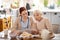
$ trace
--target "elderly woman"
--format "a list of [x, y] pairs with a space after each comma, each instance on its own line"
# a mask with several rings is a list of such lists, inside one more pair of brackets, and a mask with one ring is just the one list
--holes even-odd
[[32, 13], [34, 13], [34, 19], [36, 28], [39, 32], [41, 35], [42, 40], [50, 40], [48, 39], [53, 36], [50, 35], [53, 34], [52, 27], [52, 26], [49, 20], [43, 17], [42, 16], [42, 12], [38, 11], [40, 10], [36, 10]]
[[[28, 17], [28, 13], [27, 11], [26, 8], [22, 7], [19, 9], [19, 12], [20, 12], [20, 16], [16, 19], [15, 24], [13, 26], [11, 34], [12, 33], [12, 36], [14, 33], [15, 35], [19, 35], [19, 33], [25, 32], [24, 31], [27, 31], [32, 33], [32, 32], [38, 32], [34, 29], [34, 23], [32, 17]], [[31, 32], [31, 31], [33, 31]]]

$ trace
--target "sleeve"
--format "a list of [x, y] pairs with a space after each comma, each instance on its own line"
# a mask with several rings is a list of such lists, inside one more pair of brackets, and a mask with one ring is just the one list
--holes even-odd
[[52, 25], [48, 19], [45, 20], [46, 28], [51, 32], [53, 32]]

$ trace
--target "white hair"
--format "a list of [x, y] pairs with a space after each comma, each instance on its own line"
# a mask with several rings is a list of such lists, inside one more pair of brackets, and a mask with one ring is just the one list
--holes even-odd
[[39, 10], [34, 10], [33, 12], [33, 16], [35, 13], [38, 13], [42, 15], [42, 12]]

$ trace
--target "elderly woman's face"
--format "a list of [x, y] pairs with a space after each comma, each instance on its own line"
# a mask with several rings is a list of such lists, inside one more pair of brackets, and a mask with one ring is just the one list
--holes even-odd
[[34, 13], [34, 17], [36, 20], [40, 20], [41, 16], [42, 15], [38, 12], [36, 12]]
[[25, 11], [22, 11], [21, 16], [25, 18], [26, 17], [28, 17], [28, 13], [27, 10], [23, 10]]

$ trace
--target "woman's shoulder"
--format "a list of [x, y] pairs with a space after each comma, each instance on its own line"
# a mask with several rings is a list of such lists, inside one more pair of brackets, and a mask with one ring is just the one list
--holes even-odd
[[43, 17], [44, 22], [45, 21], [49, 21], [49, 19], [45, 17]]
[[16, 18], [16, 21], [20, 21], [21, 17], [20, 16]]
[[45, 20], [49, 19], [46, 17], [45, 17], [41, 17]]
[[42, 21], [44, 22], [48, 20], [48, 18], [44, 17], [42, 17]]
[[21, 16], [18, 16], [17, 19], [21, 19]]

